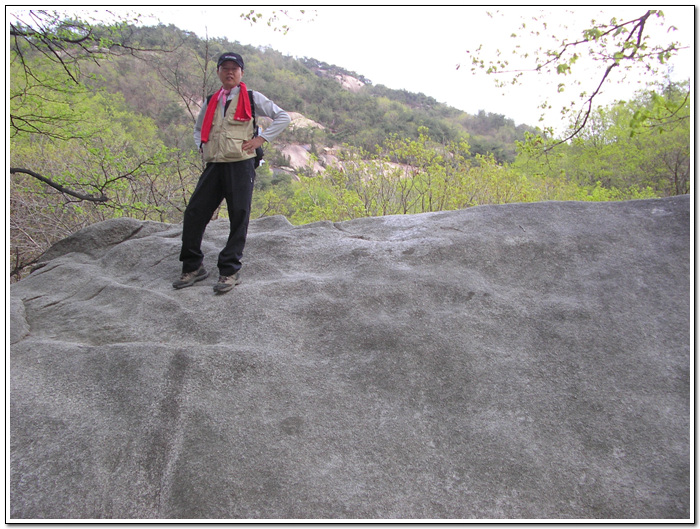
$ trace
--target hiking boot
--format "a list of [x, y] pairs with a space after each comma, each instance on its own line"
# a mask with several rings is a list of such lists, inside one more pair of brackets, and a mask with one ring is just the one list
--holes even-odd
[[172, 286], [176, 289], [179, 289], [187, 287], [192, 286], [195, 282], [203, 280], [207, 278], [209, 274], [202, 265], [195, 271], [186, 273], [182, 273], [179, 279], [174, 282]]
[[222, 294], [228, 292], [241, 282], [240, 277], [240, 272], [236, 272], [235, 274], [227, 276], [220, 275], [218, 282], [213, 287], [215, 293]]

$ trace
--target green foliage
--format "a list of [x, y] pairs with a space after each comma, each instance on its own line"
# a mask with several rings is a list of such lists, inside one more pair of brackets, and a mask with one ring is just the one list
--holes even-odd
[[67, 97], [66, 105], [86, 118], [81, 135], [66, 139], [41, 134], [17, 133], [10, 141], [12, 164], [17, 167], [31, 167], [33, 172], [43, 175], [50, 175], [53, 182], [86, 196], [106, 196], [110, 199], [104, 204], [77, 202], [72, 196], [62, 194], [34, 179], [21, 174], [12, 174], [10, 181], [11, 203], [11, 234], [17, 274], [51, 244], [88, 224], [109, 218], [127, 216], [140, 219], [170, 222], [179, 222], [191, 188], [196, 179], [192, 170], [194, 166], [192, 151], [182, 151], [166, 147], [160, 139], [158, 131], [152, 120], [129, 109], [121, 95], [98, 92], [92, 95], [76, 94], [73, 98]]
[[614, 187], [610, 188], [604, 187], [601, 182], [596, 182], [595, 186], [588, 186], [578, 189], [574, 194], [574, 200], [581, 201], [593, 201], [597, 202], [646, 199], [653, 198], [657, 198], [657, 194], [652, 188], [648, 187], [640, 190], [636, 185], [623, 190]]
[[[159, 207], [158, 199], [152, 191], [144, 189], [137, 183], [144, 179], [153, 180], [168, 162], [171, 152], [159, 141], [156, 127], [151, 120], [128, 110], [122, 96], [99, 93], [76, 98], [73, 108], [85, 116], [89, 123], [85, 128], [85, 137], [62, 140], [43, 135], [30, 135], [27, 141], [21, 141], [22, 137], [14, 138], [11, 142], [12, 162], [19, 167], [32, 166], [36, 172], [53, 175], [55, 182], [88, 195], [108, 195], [111, 201], [105, 207], [116, 209], [120, 215], [127, 214], [142, 218], [149, 217], [149, 207], [155, 212]], [[136, 206], [129, 203], [135, 199], [142, 204]], [[149, 194], [151, 207], [144, 206]]]
[[[600, 188], [614, 191], [612, 197], [636, 198], [640, 192], [646, 195], [652, 191], [657, 197], [688, 193], [690, 189], [690, 111], [686, 87], [670, 84], [661, 93], [643, 92], [630, 102], [621, 102], [606, 108], [599, 108], [590, 117], [586, 126], [572, 142], [557, 145], [557, 140], [529, 134], [524, 142], [519, 143], [519, 155], [515, 166], [530, 174], [552, 178], [562, 178], [587, 190]], [[641, 113], [647, 116], [642, 124], [638, 117]], [[589, 196], [602, 196], [599, 191]]]
[[[42, 10], [20, 10], [9, 13], [10, 60], [12, 81], [10, 93], [10, 125], [11, 135], [23, 132], [36, 133], [61, 138], [72, 138], [82, 134], [82, 121], [75, 112], [65, 108], [66, 99], [79, 93], [87, 93], [88, 88], [84, 83], [90, 76], [84, 69], [89, 65], [98, 65], [111, 54], [131, 53], [137, 50], [131, 44], [129, 27], [126, 21], [108, 25], [98, 25], [76, 16], [68, 18], [57, 12]], [[46, 111], [43, 107], [46, 102], [54, 112]]]
[[428, 129], [420, 129], [418, 139], [401, 138], [395, 134], [386, 140], [371, 153], [360, 148], [345, 146], [340, 164], [327, 167], [322, 173], [312, 177], [302, 177], [288, 185], [286, 198], [279, 193], [274, 194], [276, 208], [271, 206], [270, 195], [266, 195], [263, 206], [268, 214], [287, 214], [293, 223], [300, 224], [322, 220], [342, 221], [360, 217], [431, 212], [458, 209], [477, 205], [539, 200], [543, 194], [524, 174], [498, 163], [492, 155], [472, 157], [467, 141], [440, 143], [430, 140]]
[[63, 68], [43, 55], [37, 55], [31, 62], [31, 68], [24, 67], [28, 60], [26, 51], [24, 57], [11, 53], [10, 74], [12, 81], [10, 88], [10, 121], [9, 126], [11, 138], [21, 134], [39, 134], [65, 140], [90, 136], [90, 124], [81, 112], [77, 112], [73, 105], [80, 96], [89, 94], [89, 90], [83, 85], [75, 85], [71, 78], [63, 75]]

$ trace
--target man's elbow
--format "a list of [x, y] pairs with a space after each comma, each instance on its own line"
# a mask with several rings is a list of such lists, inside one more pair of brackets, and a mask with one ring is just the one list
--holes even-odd
[[287, 112], [283, 111], [280, 116], [280, 123], [284, 125], [284, 127], [287, 127], [291, 122], [291, 118]]

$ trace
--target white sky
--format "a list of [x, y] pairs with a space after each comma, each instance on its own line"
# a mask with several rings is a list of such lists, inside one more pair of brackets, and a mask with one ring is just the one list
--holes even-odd
[[[647, 7], [551, 7], [479, 6], [393, 6], [383, 7], [331, 6], [306, 8], [305, 20], [298, 21], [300, 7], [286, 8], [292, 19], [280, 15], [279, 24], [288, 24], [291, 28], [286, 35], [271, 30], [266, 24], [267, 16], [255, 25], [241, 19], [240, 14], [254, 8], [241, 6], [133, 6], [128, 11], [141, 14], [145, 23], [158, 23], [145, 16], [152, 13], [161, 21], [195, 33], [201, 37], [221, 37], [255, 46], [269, 46], [283, 54], [298, 57], [310, 57], [351, 70], [389, 88], [419, 92], [474, 115], [481, 109], [511, 118], [518, 124], [538, 125], [543, 97], [554, 93], [563, 76], [529, 75], [521, 86], [510, 87], [505, 95], [495, 87], [493, 78], [483, 73], [472, 75], [469, 50], [473, 51], [483, 44], [485, 48], [510, 52], [516, 41], [510, 37], [525, 20], [529, 29], [536, 26], [531, 17], [545, 14], [550, 35], [559, 23], [570, 25], [569, 31], [561, 30], [556, 36], [578, 38], [593, 18], [606, 23], [614, 16], [621, 20], [637, 18], [646, 11]], [[673, 62], [674, 76], [681, 80], [694, 77], [694, 7], [663, 7], [667, 23], [679, 29], [670, 37], [690, 47]], [[622, 86], [610, 84], [601, 103], [631, 98], [639, 87], [640, 73]], [[596, 88], [591, 81], [603, 73], [580, 72], [589, 85], [577, 88], [571, 86], [561, 97], [561, 102], [570, 101], [583, 89], [591, 92]], [[544, 125], [562, 124], [558, 104], [548, 115]], [[266, 6], [255, 10], [267, 15], [275, 8]], [[553, 42], [549, 35], [540, 42], [551, 46]], [[97, 10], [128, 10], [104, 6]], [[654, 21], [647, 29], [652, 32], [659, 23]], [[531, 45], [536, 41], [520, 41], [521, 45]], [[614, 71], [617, 78], [623, 73]], [[487, 10], [495, 15], [489, 18]]]

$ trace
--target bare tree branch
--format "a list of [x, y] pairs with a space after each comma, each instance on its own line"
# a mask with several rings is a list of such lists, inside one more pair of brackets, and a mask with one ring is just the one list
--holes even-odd
[[74, 197], [83, 200], [100, 203], [106, 203], [109, 199], [104, 195], [96, 197], [89, 195], [85, 195], [66, 188], [62, 185], [54, 182], [48, 178], [30, 170], [21, 168], [10, 168], [10, 174], [15, 174], [20, 173], [29, 175], [47, 184], [60, 192]]

